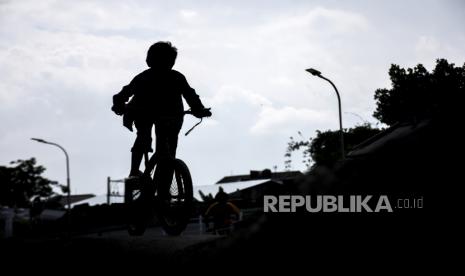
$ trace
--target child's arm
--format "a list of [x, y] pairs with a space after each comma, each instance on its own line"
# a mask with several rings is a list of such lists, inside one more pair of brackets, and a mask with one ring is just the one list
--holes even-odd
[[203, 110], [204, 106], [193, 88], [191, 88], [186, 79], [181, 73], [180, 76], [180, 81], [182, 92], [182, 94], [186, 101], [193, 111], [198, 110]]
[[180, 82], [182, 86], [182, 94], [183, 96], [186, 100], [191, 109], [193, 115], [198, 118], [208, 117], [212, 116], [210, 109], [205, 109], [205, 108], [201, 101], [199, 97], [196, 93], [194, 89], [190, 87], [185, 77], [181, 74], [180, 75], [181, 79]]
[[129, 84], [123, 87], [121, 91], [113, 96], [113, 105], [112, 109], [117, 115], [121, 115], [124, 113], [125, 107], [126, 102], [134, 95], [134, 88], [133, 90], [134, 84], [134, 78]]
[[121, 91], [113, 96], [113, 102], [115, 105], [118, 104], [125, 104], [129, 99], [131, 97], [134, 95], [134, 89], [132, 89], [133, 85], [132, 86], [133, 82], [131, 82], [131, 83], [123, 87]]

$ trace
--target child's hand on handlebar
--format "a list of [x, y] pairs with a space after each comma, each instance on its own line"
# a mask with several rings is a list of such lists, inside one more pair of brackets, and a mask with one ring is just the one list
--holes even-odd
[[212, 114], [210, 110], [210, 108], [203, 108], [205, 109], [193, 110], [192, 111], [192, 115], [193, 115], [198, 118], [208, 117], [212, 116]]
[[125, 107], [124, 103], [123, 105], [118, 104], [114, 104], [111, 109], [114, 113], [120, 116], [124, 114], [125, 112]]

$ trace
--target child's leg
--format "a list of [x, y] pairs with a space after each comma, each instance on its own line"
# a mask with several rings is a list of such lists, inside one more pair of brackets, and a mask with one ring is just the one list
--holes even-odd
[[142, 152], [132, 151], [131, 156], [131, 168], [129, 176], [138, 176], [140, 171], [140, 164], [142, 160], [143, 156], [143, 154]]
[[152, 151], [151, 146], [152, 139], [151, 135], [153, 123], [142, 120], [134, 122], [137, 129], [137, 136], [132, 149], [131, 166], [130, 176], [135, 176], [139, 175], [139, 169], [144, 153], [147, 152]]
[[177, 145], [178, 139], [178, 135], [181, 129], [183, 121], [182, 119], [173, 119], [171, 120], [160, 120], [155, 123], [156, 145], [156, 150], [162, 157], [166, 157], [175, 158], [176, 154]]
[[[178, 135], [182, 125], [182, 120], [178, 119], [174, 119], [172, 120], [159, 120], [155, 122], [156, 144], [156, 151], [158, 155], [159, 153], [159, 158], [163, 160], [165, 158], [171, 159], [175, 158], [177, 145]], [[159, 188], [160, 193], [163, 194], [169, 191], [169, 185], [165, 185], [162, 183], [170, 184], [172, 180], [174, 169], [170, 162], [166, 163], [162, 162], [158, 165], [161, 166], [164, 164], [168, 166], [159, 170], [160, 175], [157, 176], [161, 184]]]

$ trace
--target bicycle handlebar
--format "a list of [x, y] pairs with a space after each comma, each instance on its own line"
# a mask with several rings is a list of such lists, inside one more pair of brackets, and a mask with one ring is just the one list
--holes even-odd
[[[185, 134], [185, 136], [186, 136], [195, 129], [198, 125], [202, 123], [204, 117], [201, 117], [199, 122], [189, 129]], [[182, 114], [188, 114], [193, 115], [194, 113], [193, 114], [192, 110], [187, 110]], [[209, 111], [212, 109], [210, 108], [206, 108], [203, 110], [207, 110]]]
[[[193, 115], [195, 113], [190, 109], [183, 112], [184, 115], [187, 114]], [[206, 110], [210, 111], [212, 109], [210, 108], [205, 108], [202, 110]]]

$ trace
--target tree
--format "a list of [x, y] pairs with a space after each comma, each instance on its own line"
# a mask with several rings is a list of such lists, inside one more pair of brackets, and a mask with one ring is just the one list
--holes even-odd
[[373, 115], [379, 121], [388, 125], [392, 125], [397, 122], [416, 121], [425, 118], [435, 117], [446, 118], [454, 117], [453, 112], [457, 112], [462, 104], [461, 99], [465, 91], [465, 63], [462, 67], [458, 67], [444, 59], [438, 59], [435, 68], [433, 72], [429, 72], [420, 64], [413, 68], [405, 69], [393, 64], [389, 70], [389, 74], [392, 84], [391, 89], [377, 89], [374, 96], [377, 107]]
[[56, 182], [43, 177], [42, 174], [45, 170], [44, 166], [36, 165], [35, 157], [27, 160], [19, 160], [10, 162], [11, 167], [0, 166], [0, 205], [23, 207], [29, 207], [33, 199], [37, 197], [43, 198], [47, 198], [55, 194], [53, 191], [53, 186], [63, 187]]
[[[286, 167], [289, 168], [291, 163], [290, 159], [292, 155], [292, 152], [303, 149], [304, 163], [309, 168], [313, 166], [322, 166], [333, 167], [341, 157], [340, 148], [340, 136], [339, 131], [331, 131], [333, 130], [321, 131], [317, 130], [317, 134], [315, 138], [312, 138], [306, 141], [305, 140], [297, 141], [291, 136], [285, 156], [287, 158], [286, 163]], [[365, 140], [379, 133], [381, 130], [373, 127], [369, 124], [364, 124], [354, 127], [355, 128], [344, 129], [344, 135], [346, 150], [350, 150]]]

